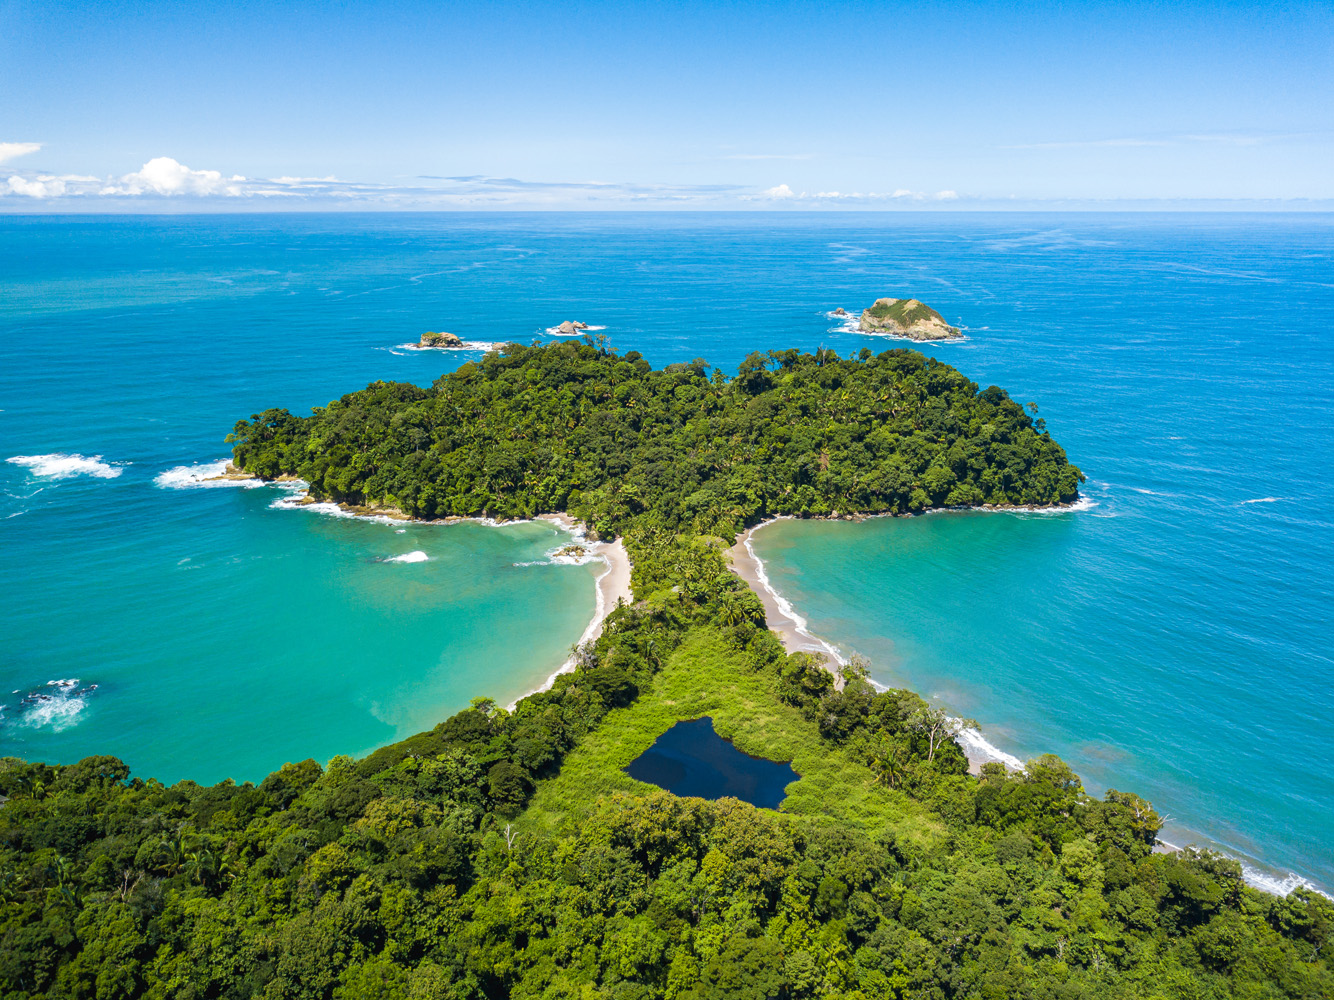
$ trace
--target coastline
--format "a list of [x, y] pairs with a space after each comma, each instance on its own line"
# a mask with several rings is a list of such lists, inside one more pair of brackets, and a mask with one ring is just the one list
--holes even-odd
[[806, 621], [772, 585], [766, 573], [763, 562], [755, 553], [751, 543], [754, 533], [767, 525], [792, 518], [786, 515], [767, 520], [744, 531], [727, 553], [730, 558], [732, 570], [760, 597], [770, 629], [777, 635], [788, 653], [805, 652], [822, 654], [831, 659], [836, 666], [833, 672], [840, 688], [843, 681], [841, 669], [847, 661], [835, 646], [809, 632]]
[[[596, 603], [594, 614], [575, 646], [595, 641], [601, 634], [605, 618], [622, 602], [628, 604], [633, 603], [630, 581], [632, 565], [622, 539], [593, 542], [582, 541], [583, 531], [580, 525], [566, 513], [539, 515], [536, 519], [551, 523], [573, 535], [592, 557], [605, 563], [605, 567], [595, 580]], [[530, 695], [549, 690], [560, 675], [573, 671], [577, 661], [573, 653], [538, 686], [518, 696], [505, 708], [512, 712], [519, 702]]]
[[[443, 525], [471, 522], [493, 527], [543, 521], [570, 535], [588, 554], [577, 561], [602, 561], [606, 567], [595, 579], [595, 608], [593, 616], [575, 645], [594, 641], [600, 636], [605, 618], [622, 602], [633, 603], [631, 584], [632, 565], [622, 539], [592, 542], [587, 540], [583, 526], [571, 516], [562, 512], [537, 515], [532, 518], [503, 521], [484, 517], [449, 517], [429, 520], [416, 518], [395, 507], [379, 506], [357, 506], [327, 501], [315, 501], [306, 491], [298, 495], [279, 498], [271, 506], [287, 509], [309, 509], [339, 517], [360, 518], [388, 524], [408, 522], [429, 525]], [[505, 709], [511, 712], [524, 697], [552, 688], [557, 677], [575, 669], [576, 659], [573, 653], [540, 685], [517, 696]], [[236, 482], [250, 482], [238, 477]]]
[[[740, 534], [736, 543], [728, 550], [732, 571], [751, 587], [761, 599], [770, 629], [777, 635], [788, 653], [801, 652], [822, 653], [833, 660], [836, 685], [841, 687], [843, 682], [841, 667], [848, 662], [835, 645], [809, 631], [807, 622], [772, 584], [767, 575], [763, 562], [754, 551], [752, 540], [756, 532], [768, 525], [784, 520], [794, 520], [789, 514], [764, 520]], [[1024, 762], [990, 743], [979, 730], [966, 729], [961, 732], [957, 739], [969, 763], [970, 773], [979, 773], [983, 763], [1000, 762], [1012, 770], [1021, 770]], [[850, 518], [856, 520], [889, 515], [864, 515]], [[883, 690], [884, 686], [868, 678], [873, 686]]]
[[[728, 550], [732, 570], [756, 592], [764, 605], [767, 622], [788, 652], [822, 652], [833, 656], [839, 668], [847, 662], [832, 644], [808, 631], [808, 624], [772, 584], [752, 544], [754, 534], [766, 526], [782, 520], [795, 520], [790, 514], [763, 521], [740, 534], [735, 545]], [[1266, 865], [1261, 859], [1240, 857], [1222, 845], [1213, 845], [1205, 834], [1206, 846], [1240, 862], [1244, 881], [1254, 888], [1281, 897], [1296, 887], [1306, 887], [1328, 898], [1332, 897], [1303, 875]], [[1000, 762], [1015, 771], [1023, 770], [1022, 760], [992, 745], [979, 730], [965, 729], [956, 738], [968, 760], [970, 773], [978, 774], [983, 763]], [[1058, 512], [1086, 510], [1096, 504], [1082, 496], [1073, 503], [1050, 508], [980, 508], [996, 512]], [[1176, 853], [1184, 848], [1160, 837], [1154, 849], [1156, 853]], [[843, 519], [856, 520], [895, 515], [854, 515]], [[942, 513], [952, 508], [934, 508], [921, 513]], [[833, 671], [840, 686], [843, 680], [837, 668]], [[883, 690], [883, 686], [871, 680], [873, 686]]]

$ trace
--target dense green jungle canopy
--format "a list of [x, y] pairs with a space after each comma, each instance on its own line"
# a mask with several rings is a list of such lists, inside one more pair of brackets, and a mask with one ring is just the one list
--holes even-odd
[[[1016, 774], [994, 764], [971, 776], [958, 744], [933, 740], [927, 706], [910, 691], [875, 692], [855, 665], [841, 690], [815, 656], [784, 653], [756, 596], [728, 569], [721, 539], [640, 519], [625, 536], [634, 564], [634, 604], [613, 610], [598, 641], [579, 650], [577, 669], [505, 712], [486, 699], [423, 733], [363, 758], [288, 764], [259, 783], [164, 786], [103, 755], [67, 767], [0, 759], [0, 995], [6, 998], [308, 998], [314, 1000], [830, 998], [1313, 998], [1334, 996], [1334, 903], [1304, 889], [1278, 899], [1245, 887], [1237, 863], [1205, 852], [1153, 853], [1160, 817], [1137, 795], [1112, 791], [1095, 800], [1058, 758], [1041, 757]], [[630, 519], [623, 496], [572, 452], [550, 447], [551, 486], [517, 477], [512, 492], [488, 492], [500, 479], [443, 479], [438, 470], [489, 476], [478, 440], [529, 442], [516, 429], [566, 413], [565, 431], [593, 426], [633, 457], [647, 429], [613, 403], [620, 386], [658, 385], [676, 435], [698, 438], [689, 493], [627, 459], [620, 476], [669, 501], [663, 523], [736, 522], [749, 513], [686, 503], [697, 492], [731, 482], [739, 467], [698, 462], [764, 446], [780, 471], [756, 470], [754, 502], [776, 504], [808, 485], [813, 502], [839, 502], [879, 464], [853, 459], [881, 426], [817, 415], [822, 400], [856, 382], [887, 386], [940, 385], [908, 406], [957, 432], [931, 431], [926, 416], [892, 433], [925, 453], [878, 452], [881, 465], [929, 470], [958, 448], [957, 482], [997, 487], [1004, 468], [1074, 484], [1060, 451], [998, 393], [982, 399], [951, 369], [899, 351], [872, 361], [753, 363], [731, 387], [693, 368], [597, 382], [630, 362], [569, 347], [488, 360], [428, 393], [380, 385], [302, 424], [266, 417], [272, 435], [245, 434], [247, 468], [309, 470], [319, 447], [347, 449], [325, 470], [362, 468], [372, 495], [416, 504], [405, 484], [471, 483], [490, 511], [510, 502], [557, 503], [564, 474], [608, 523]], [[632, 780], [620, 770], [677, 720], [707, 715], [745, 751], [791, 760], [799, 774], [779, 812], [673, 796]], [[768, 444], [720, 433], [730, 401], [742, 412], [757, 399], [779, 411], [811, 405], [811, 420], [759, 431]], [[559, 409], [514, 404], [558, 362], [588, 371]], [[1020, 476], [1004, 485], [1007, 499], [1069, 496]], [[381, 434], [403, 465], [357, 464], [349, 456], [379, 452]], [[435, 449], [436, 434], [458, 434], [467, 463]], [[443, 398], [473, 408], [435, 432]], [[807, 454], [838, 456], [794, 486]], [[581, 407], [602, 398], [615, 421]], [[478, 399], [496, 400], [493, 422]], [[432, 461], [432, 476], [407, 476]]]
[[842, 360], [828, 350], [806, 355], [793, 350], [750, 356], [731, 381], [701, 361], [654, 370], [636, 351], [622, 357], [588, 343], [567, 341], [545, 346], [510, 345], [437, 380], [429, 391], [404, 383], [376, 383], [301, 418], [275, 408], [236, 425], [235, 464], [262, 476], [297, 475], [318, 495], [356, 504], [382, 503], [428, 519], [448, 515], [518, 517], [564, 510], [604, 532], [621, 532], [631, 523], [724, 534], [769, 515], [906, 512], [944, 505], [1049, 504], [1072, 500], [1083, 477], [1044, 428], [996, 386], [982, 391], [952, 367], [904, 348]]

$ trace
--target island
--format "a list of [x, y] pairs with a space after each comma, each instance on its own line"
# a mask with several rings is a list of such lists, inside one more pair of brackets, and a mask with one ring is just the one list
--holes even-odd
[[577, 321], [565, 320], [551, 330], [555, 335], [570, 336], [588, 330], [589, 326], [585, 322]]
[[465, 344], [463, 340], [454, 334], [446, 332], [427, 332], [421, 335], [418, 348], [451, 349], [463, 348]]
[[[1239, 863], [1209, 851], [1161, 849], [1159, 812], [1131, 791], [1090, 795], [1067, 764], [1046, 754], [1013, 771], [996, 762], [970, 772], [954, 718], [907, 689], [877, 689], [856, 657], [835, 672], [821, 656], [783, 649], [757, 596], [728, 563], [737, 531], [775, 516], [915, 515], [937, 504], [1054, 506], [1075, 499], [1082, 476], [1048, 432], [998, 387], [981, 388], [952, 367], [905, 348], [842, 359], [830, 350], [753, 353], [731, 377], [700, 360], [654, 368], [642, 356], [573, 340], [542, 346], [507, 345], [438, 378], [430, 388], [380, 381], [302, 416], [274, 407], [236, 423], [233, 465], [263, 479], [300, 475], [320, 499], [394, 506], [417, 518], [571, 513], [592, 535], [621, 537], [632, 559], [632, 601], [619, 603], [551, 684], [504, 710], [484, 694], [431, 729], [363, 756], [289, 762], [260, 780], [164, 786], [107, 754], [64, 765], [0, 759], [0, 993], [7, 997], [211, 998], [294, 997], [333, 1000], [557, 998], [648, 1000], [958, 998], [1334, 997], [1334, 902], [1305, 888], [1278, 899], [1245, 886]], [[735, 787], [737, 767], [714, 767], [687, 788], [668, 751], [708, 729], [729, 750], [771, 762], [763, 786]]]
[[862, 312], [858, 324], [858, 331], [863, 333], [888, 334], [919, 341], [934, 341], [962, 338], [961, 330], [946, 323], [940, 313], [916, 299], [879, 298], [873, 305]]

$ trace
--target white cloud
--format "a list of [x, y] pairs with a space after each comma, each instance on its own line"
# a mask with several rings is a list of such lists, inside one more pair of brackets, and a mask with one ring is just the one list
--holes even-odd
[[789, 199], [795, 197], [794, 191], [785, 183], [765, 190], [761, 193], [762, 197], [766, 197], [772, 199]]
[[155, 194], [167, 196], [182, 195], [208, 196], [213, 195], [237, 196], [243, 193], [239, 184], [246, 179], [240, 175], [226, 178], [217, 170], [193, 170], [171, 157], [157, 157], [145, 163], [141, 170], [123, 176], [118, 183], [106, 185], [99, 193], [103, 195], [132, 195]]
[[958, 200], [959, 196], [957, 192], [953, 190], [944, 190], [939, 192], [935, 196], [935, 200]]
[[15, 158], [39, 151], [42, 147], [42, 143], [24, 142], [0, 142], [0, 164]]
[[43, 176], [31, 179], [26, 179], [17, 175], [9, 177], [8, 184], [9, 191], [14, 194], [40, 199], [50, 197], [57, 197], [66, 193], [67, 185], [64, 179], [48, 176]]

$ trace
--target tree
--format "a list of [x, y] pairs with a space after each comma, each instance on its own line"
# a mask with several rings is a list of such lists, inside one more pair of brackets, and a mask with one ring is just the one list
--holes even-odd
[[945, 741], [956, 739], [966, 729], [979, 729], [979, 724], [973, 719], [951, 717], [942, 709], [929, 707], [915, 712], [906, 720], [909, 729], [926, 737], [928, 742], [928, 762], [933, 762], [936, 752]]

